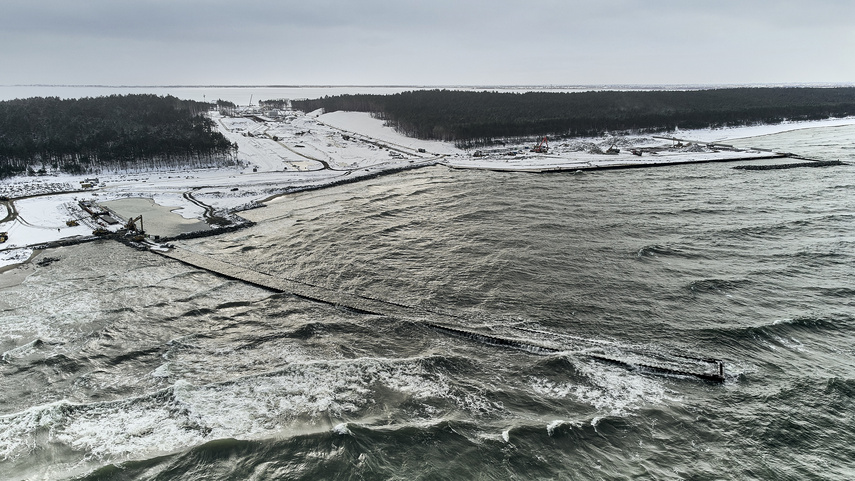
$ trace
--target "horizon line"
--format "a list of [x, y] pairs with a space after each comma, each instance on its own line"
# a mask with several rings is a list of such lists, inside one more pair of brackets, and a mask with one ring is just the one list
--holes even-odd
[[46, 84], [42, 83], [24, 84], [7, 84], [0, 87], [51, 87], [74, 88], [411, 88], [508, 88], [512, 89], [527, 88], [552, 89], [623, 87], [643, 88], [648, 87], [712, 87], [735, 86], [855, 86], [854, 82], [749, 82], [747, 83], [618, 83], [610, 84], [603, 83], [583, 84], [163, 84], [119, 85], [101, 84]]

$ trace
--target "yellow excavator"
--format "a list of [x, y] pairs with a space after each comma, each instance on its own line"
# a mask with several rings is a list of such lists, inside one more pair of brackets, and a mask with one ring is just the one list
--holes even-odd
[[[145, 232], [143, 226], [143, 219], [141, 214], [138, 217], [132, 218], [126, 223], [125, 228], [129, 233], [133, 232], [137, 233], [131, 239], [139, 243], [145, 239]], [[135, 222], [139, 221], [139, 227], [138, 229]]]
[[0, 232], [0, 243], [5, 243], [8, 239], [8, 233], [6, 232]]
[[[142, 215], [132, 218], [126, 223], [125, 228], [129, 231], [134, 231], [144, 235], [143, 220]], [[136, 223], [138, 220], [140, 224], [138, 229]]]

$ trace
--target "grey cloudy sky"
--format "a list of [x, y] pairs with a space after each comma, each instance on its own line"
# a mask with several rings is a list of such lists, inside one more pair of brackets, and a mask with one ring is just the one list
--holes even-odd
[[0, 6], [0, 84], [205, 85], [481, 85], [676, 84], [855, 82], [855, 0], [716, 0], [524, 0], [352, 0], [3, 0]]

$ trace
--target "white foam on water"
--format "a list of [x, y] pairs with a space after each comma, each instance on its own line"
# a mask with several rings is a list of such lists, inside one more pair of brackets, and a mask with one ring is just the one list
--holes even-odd
[[[290, 365], [279, 372], [236, 379], [232, 381], [198, 386], [179, 380], [170, 387], [147, 395], [114, 401], [77, 405], [65, 401], [31, 408], [23, 412], [0, 417], [0, 456], [6, 459], [21, 457], [41, 448], [44, 443], [60, 443], [80, 453], [81, 459], [133, 459], [173, 452], [211, 440], [226, 438], [249, 439], [279, 435], [295, 423], [318, 423], [347, 414], [356, 413], [375, 404], [374, 389], [379, 386], [418, 401], [445, 399], [464, 409], [484, 410], [487, 402], [453, 387], [441, 373], [434, 372], [419, 359], [364, 359], [310, 362]], [[350, 434], [345, 422], [333, 428], [339, 434]], [[166, 374], [169, 364], [163, 364], [151, 374]]]
[[156, 397], [142, 398], [126, 401], [96, 405], [89, 405], [72, 415], [64, 426], [53, 433], [53, 439], [85, 453], [85, 457], [105, 458], [110, 457], [129, 458], [140, 453], [167, 453], [200, 443], [208, 439], [204, 430], [195, 425], [189, 417], [181, 410], [180, 406], [164, 395], [163, 399]]
[[157, 378], [168, 378], [170, 375], [169, 362], [168, 362], [161, 365], [157, 368], [151, 372], [151, 376]]
[[805, 347], [803, 343], [796, 339], [791, 337], [790, 338], [786, 338], [779, 336], [774, 336], [774, 339], [782, 345], [787, 348], [799, 352], [809, 352], [809, 350]]
[[624, 368], [596, 363], [575, 362], [576, 369], [586, 376], [587, 383], [581, 384], [571, 382], [561, 383], [547, 379], [535, 378], [530, 379], [530, 386], [533, 391], [542, 396], [561, 399], [571, 397], [609, 415], [623, 415], [649, 404], [660, 404], [666, 401], [675, 401], [676, 399], [669, 397], [665, 387], [657, 380], [629, 371]]
[[59, 401], [47, 405], [34, 407], [17, 414], [0, 416], [0, 458], [6, 460], [26, 455], [36, 448], [35, 438], [37, 431], [50, 428], [58, 421], [64, 418], [64, 409], [71, 404], [66, 401]]
[[69, 333], [75, 332], [75, 327], [92, 321], [97, 318], [101, 309], [101, 300], [96, 296], [80, 296], [79, 287], [71, 280], [55, 280], [51, 282], [38, 282], [38, 288], [30, 288], [26, 285], [12, 287], [10, 294], [2, 300], [4, 307], [0, 313], [0, 336], [7, 339], [16, 339], [22, 336], [38, 338], [47, 341], [63, 341], [71, 337]]
[[39, 339], [34, 340], [5, 352], [0, 355], [0, 359], [4, 361], [10, 361], [11, 359], [28, 356], [36, 351], [38, 347], [41, 343]]
[[504, 431], [502, 431], [501, 435], [503, 440], [507, 443], [511, 442], [510, 441], [509, 434], [510, 436], [510, 429]]
[[395, 360], [370, 358], [352, 360], [318, 361], [293, 364], [278, 372], [194, 388], [176, 385], [176, 396], [187, 409], [191, 417], [212, 430], [211, 435], [216, 438], [223, 437], [250, 436], [278, 429], [299, 417], [320, 418], [352, 415], [374, 404], [373, 388], [379, 385], [417, 400], [446, 399], [465, 409], [482, 409], [485, 402], [467, 393], [461, 393], [454, 389], [442, 374], [428, 371], [418, 359]]
[[570, 426], [574, 428], [580, 428], [582, 425], [578, 422], [570, 422], [563, 420], [554, 420], [547, 425], [546, 429], [549, 436], [553, 436], [555, 429], [562, 426]]
[[348, 429], [347, 424], [348, 423], [340, 423], [332, 428], [332, 432], [333, 432], [340, 435], [352, 435], [352, 432]]
[[5, 459], [17, 458], [43, 448], [42, 443], [60, 443], [81, 453], [81, 460], [96, 458], [117, 457], [122, 458], [143, 453], [162, 453], [171, 452], [206, 440], [205, 431], [192, 422], [172, 394], [170, 388], [148, 395], [116, 401], [85, 404], [73, 404], [65, 400], [30, 408], [22, 412], [0, 417], [0, 454]]

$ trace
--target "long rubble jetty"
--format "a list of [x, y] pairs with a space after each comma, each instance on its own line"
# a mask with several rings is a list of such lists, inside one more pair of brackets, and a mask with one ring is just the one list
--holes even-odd
[[741, 165], [733, 167], [733, 169], [748, 170], [776, 170], [797, 168], [804, 167], [809, 167], [811, 168], [822, 167], [844, 165], [843, 161], [837, 160], [833, 161], [812, 161], [796, 163], [782, 164], [754, 165]]
[[167, 250], [152, 250], [161, 255], [176, 260], [192, 267], [198, 268], [223, 277], [236, 280], [275, 292], [291, 294], [301, 298], [348, 309], [364, 314], [383, 315], [404, 317], [411, 309], [410, 307], [376, 299], [336, 291], [282, 277], [278, 277], [222, 261], [209, 256], [199, 254], [185, 249], [173, 247]]
[[226, 262], [181, 248], [173, 247], [169, 249], [153, 249], [152, 252], [214, 274], [276, 292], [289, 294], [305, 299], [332, 305], [361, 313], [407, 319], [441, 333], [489, 345], [520, 350], [535, 354], [546, 355], [567, 352], [597, 360], [621, 365], [644, 372], [692, 377], [714, 382], [723, 382], [725, 378], [724, 362], [720, 360], [680, 353], [671, 353], [618, 344], [613, 342], [557, 334], [529, 329], [515, 328], [524, 335], [514, 335], [511, 329], [499, 328], [490, 332], [460, 329], [454, 326], [462, 319], [458, 316], [432, 311], [426, 311], [402, 304], [333, 290], [294, 280], [268, 274]]

